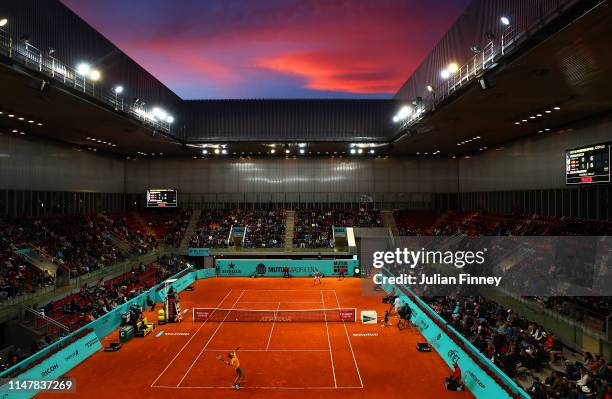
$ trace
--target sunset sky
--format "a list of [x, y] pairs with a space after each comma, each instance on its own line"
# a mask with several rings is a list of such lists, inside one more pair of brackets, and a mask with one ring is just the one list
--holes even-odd
[[468, 5], [468, 0], [230, 0], [61, 0], [70, 8], [180, 96], [187, 99], [232, 98], [391, 98]]

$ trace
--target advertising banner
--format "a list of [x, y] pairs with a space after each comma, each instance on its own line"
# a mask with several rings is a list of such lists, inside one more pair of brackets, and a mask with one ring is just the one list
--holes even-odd
[[331, 259], [327, 260], [309, 259], [220, 259], [215, 262], [219, 269], [220, 275], [225, 277], [232, 276], [247, 276], [256, 275], [262, 277], [278, 277], [283, 276], [285, 267], [289, 267], [289, 274], [292, 276], [312, 276], [317, 270], [324, 276], [337, 276], [341, 268], [343, 268], [347, 276], [353, 275], [354, 269], [359, 266], [359, 261], [355, 259]]
[[41, 382], [57, 379], [102, 348], [100, 341], [94, 332], [90, 332], [64, 348], [51, 355], [23, 373], [19, 375], [19, 382], [38, 382], [38, 384], [28, 384], [19, 389], [15, 389], [14, 384], [6, 383], [0, 387], [0, 397], [8, 399], [25, 399], [33, 397], [40, 389], [33, 388], [39, 386]]
[[199, 269], [195, 271], [196, 273], [196, 280], [202, 279], [215, 277], [216, 276], [216, 272], [215, 268], [207, 268], [203, 269]]
[[197, 257], [202, 257], [209, 256], [210, 252], [208, 248], [188, 248], [188, 256]]

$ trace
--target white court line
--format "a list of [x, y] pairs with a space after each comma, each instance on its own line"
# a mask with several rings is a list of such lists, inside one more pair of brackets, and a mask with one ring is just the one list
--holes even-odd
[[[238, 352], [328, 352], [330, 349], [239, 349]], [[235, 348], [231, 349], [215, 349], [207, 348], [206, 351], [209, 352], [232, 352], [236, 350]]]
[[[310, 292], [315, 293], [317, 292], [309, 289], [250, 289], [247, 291], [252, 292], [256, 291], [265, 292], [277, 292], [275, 291], [284, 292]], [[322, 289], [319, 291], [333, 291], [333, 289]]]
[[[311, 303], [321, 304], [321, 302], [319, 301], [280, 301], [281, 304], [282, 303], [294, 303], [313, 304]], [[239, 303], [241, 304], [250, 303], [278, 303], [279, 301], [240, 301]]]
[[[325, 310], [323, 310], [326, 326], [327, 337], [329, 349], [330, 358], [331, 362], [334, 381], [334, 385], [337, 389], [337, 382], [335, 373], [335, 369], [333, 360], [333, 356], [331, 348], [331, 344], [329, 332], [328, 323]], [[323, 294], [323, 290], [320, 290], [321, 294], [321, 298], [323, 303], [323, 309], [325, 309], [324, 299]]]
[[[171, 365], [186, 347], [195, 337], [204, 325], [208, 320], [208, 319], [202, 323], [202, 324], [185, 344], [168, 364], [162, 371], [159, 375], [153, 382], [151, 385], [152, 388], [155, 384]], [[219, 303], [217, 306], [219, 308], [226, 298], [230, 295], [233, 290], [231, 288], [228, 292]]]
[[[347, 339], [348, 340], [353, 359], [357, 372], [360, 382], [362, 389], [364, 385], [363, 382], [358, 365], [357, 364], [355, 356], [350, 338], [348, 332], [346, 325], [346, 322], [343, 322], [344, 327]], [[334, 291], [334, 295], [335, 295], [338, 306], [340, 309], [340, 305], [338, 297], [335, 288]], [[357, 311], [355, 308], [355, 312]]]
[[[271, 340], [274, 328], [275, 326], [276, 318], [276, 316], [272, 325], [267, 343], [266, 350], [267, 351], [269, 347]], [[277, 307], [276, 311], [277, 313], [280, 307], [280, 303], [279, 301]]]
[[[327, 386], [319, 387], [315, 386], [309, 387], [289, 387], [267, 386], [241, 386], [240, 389], [252, 389], [275, 390], [325, 390], [348, 389], [363, 389], [363, 387], [357, 386], [335, 387], [325, 387]], [[174, 386], [163, 386], [159, 385], [152, 388], [179, 389], [235, 389], [234, 387], [228, 386], [182, 386], [178, 387]]]
[[316, 294], [316, 291], [312, 291], [307, 289], [249, 289], [249, 291], [286, 291], [290, 292], [299, 291], [304, 291], [315, 292]]
[[[231, 312], [228, 312], [224, 318], [219, 324], [211, 336], [188, 369], [183, 376], [177, 385], [178, 388], [189, 373], [200, 357], [214, 337], [223, 324], [223, 323], [227, 318]], [[244, 294], [247, 291], [243, 289], [240, 295], [232, 306], [232, 310], [236, 304]]]

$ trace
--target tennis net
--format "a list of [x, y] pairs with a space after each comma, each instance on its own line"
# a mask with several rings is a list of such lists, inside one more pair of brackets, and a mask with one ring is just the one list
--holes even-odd
[[210, 321], [213, 322], [356, 322], [356, 308], [350, 308], [307, 309], [301, 310], [264, 310], [242, 309], [210, 308], [193, 308], [193, 321], [198, 322]]

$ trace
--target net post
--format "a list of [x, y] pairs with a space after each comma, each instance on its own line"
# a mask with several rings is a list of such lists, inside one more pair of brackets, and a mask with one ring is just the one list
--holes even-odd
[[358, 322], [357, 321], [357, 309], [355, 306], [354, 311], [354, 323]]

